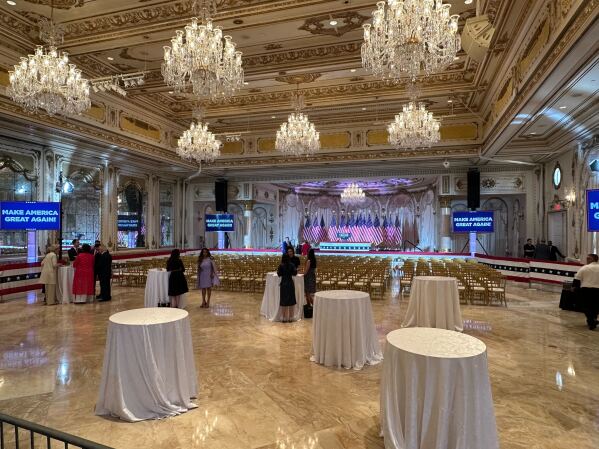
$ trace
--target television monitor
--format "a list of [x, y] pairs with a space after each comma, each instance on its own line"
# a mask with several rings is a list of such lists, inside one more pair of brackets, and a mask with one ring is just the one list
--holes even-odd
[[50, 230], [55, 231], [60, 229], [61, 221], [60, 202], [34, 202], [12, 201], [0, 201], [0, 230], [20, 230], [33, 231]]
[[207, 214], [205, 217], [205, 232], [232, 232], [235, 230], [234, 221], [234, 214]]
[[462, 212], [454, 212], [452, 218], [452, 227], [454, 233], [468, 233], [472, 232], [483, 233], [494, 233], [494, 215], [493, 211], [464, 211]]

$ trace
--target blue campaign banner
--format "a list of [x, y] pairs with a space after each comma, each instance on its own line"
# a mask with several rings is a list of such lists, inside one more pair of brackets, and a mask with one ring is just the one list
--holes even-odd
[[234, 232], [234, 215], [230, 214], [209, 214], [205, 216], [205, 232]]
[[453, 233], [468, 233], [472, 232], [483, 233], [494, 233], [494, 215], [493, 211], [466, 211], [464, 212], [454, 212], [452, 217], [453, 229]]
[[139, 215], [118, 215], [117, 222], [117, 231], [138, 231], [140, 223], [140, 219]]
[[599, 232], [599, 190], [587, 190], [587, 202], [588, 232]]
[[0, 230], [25, 230], [29, 231], [46, 230], [60, 230], [60, 202], [14, 202], [2, 201], [0, 204]]

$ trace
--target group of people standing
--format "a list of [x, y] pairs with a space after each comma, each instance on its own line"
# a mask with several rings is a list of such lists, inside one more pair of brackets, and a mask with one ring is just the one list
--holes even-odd
[[[197, 263], [197, 287], [201, 290], [202, 300], [201, 308], [209, 308], [210, 304], [212, 287], [219, 285], [219, 280], [217, 267], [211, 254], [207, 248], [202, 248]], [[171, 307], [180, 307], [182, 295], [189, 291], [188, 284], [185, 275], [185, 266], [182, 260], [178, 249], [173, 249], [166, 265], [166, 269], [170, 274], [168, 288], [168, 294]]]
[[558, 256], [565, 260], [565, 257], [556, 246], [554, 246], [552, 241], [548, 241], [542, 240], [535, 245], [530, 237], [524, 246], [524, 257], [526, 258], [543, 260], [556, 261], [558, 260]]
[[[106, 246], [96, 239], [93, 250], [89, 244], [80, 245], [79, 239], [74, 239], [71, 248], [67, 251], [69, 261], [74, 269], [72, 292], [75, 303], [84, 303], [93, 301], [94, 297], [99, 301], [111, 301], [112, 258]], [[44, 284], [45, 304], [50, 305], [58, 304], [56, 293], [59, 246], [53, 245], [47, 248], [45, 256], [41, 263], [40, 283]], [[95, 297], [96, 287], [96, 279], [100, 285], [100, 294]]]
[[[282, 322], [288, 323], [293, 321], [294, 309], [297, 304], [297, 300], [295, 292], [295, 287], [293, 277], [297, 275], [301, 262], [299, 258], [295, 253], [295, 250], [292, 244], [287, 244], [290, 238], [287, 238], [283, 245], [284, 251], [281, 261], [276, 274], [281, 278], [280, 285], [280, 305], [282, 312]], [[317, 261], [315, 255], [314, 249], [310, 248], [306, 252], [307, 259], [303, 269], [304, 279], [304, 288], [307, 306], [310, 310], [313, 306], [314, 298], [316, 291], [316, 277]]]

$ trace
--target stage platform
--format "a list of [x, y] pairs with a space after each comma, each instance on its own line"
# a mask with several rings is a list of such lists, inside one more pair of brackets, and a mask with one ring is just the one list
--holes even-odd
[[[346, 252], [337, 250], [331, 251], [315, 249], [317, 255], [345, 256], [362, 257], [378, 257], [395, 259], [420, 258], [460, 258], [465, 259], [471, 257], [470, 254], [460, 253], [431, 252], [382, 250], [360, 251], [361, 252], [351, 251]], [[281, 254], [281, 250], [277, 249], [231, 249], [223, 250], [211, 249], [212, 254], [235, 254], [235, 253], [252, 255]]]

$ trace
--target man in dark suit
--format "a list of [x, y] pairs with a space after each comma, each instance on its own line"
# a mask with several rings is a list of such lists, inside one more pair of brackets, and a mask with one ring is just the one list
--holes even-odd
[[79, 240], [75, 238], [72, 242], [72, 246], [68, 251], [68, 256], [70, 262], [74, 261], [77, 256], [79, 252]]
[[536, 249], [532, 242], [532, 239], [527, 239], [526, 243], [524, 246], [524, 257], [532, 259], [535, 258], [535, 253]]
[[100, 283], [100, 295], [96, 298], [100, 301], [107, 301], [111, 300], [111, 288], [110, 283], [112, 275], [112, 258], [105, 245], [100, 245], [98, 254], [95, 260], [95, 271]]
[[561, 253], [557, 247], [552, 244], [552, 241], [548, 241], [549, 259], [549, 260], [553, 261], [557, 261], [558, 259], [557, 255], [558, 256], [564, 259], [565, 259], [566, 256], [565, 256]]
[[536, 246], [535, 254], [535, 258], [537, 259], [544, 260], [548, 260], [550, 259], [550, 255], [549, 248], [545, 241], [546, 240], [541, 240]]

